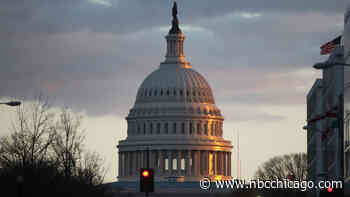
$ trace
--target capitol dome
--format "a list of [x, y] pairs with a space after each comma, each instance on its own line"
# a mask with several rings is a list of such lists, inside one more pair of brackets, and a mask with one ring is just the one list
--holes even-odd
[[149, 75], [143, 82], [138, 91], [137, 96], [136, 103], [149, 102], [158, 102], [159, 100], [168, 101], [188, 102], [205, 103], [209, 103], [214, 104], [214, 100], [212, 91], [208, 83], [204, 77], [196, 71], [191, 68], [187, 67], [183, 67], [174, 65], [170, 66], [166, 66], [162, 65], [161, 67]]
[[[183, 50], [184, 37], [178, 24], [176, 2], [174, 5], [172, 26], [166, 38], [167, 48], [165, 59], [156, 70], [146, 77], [138, 89], [135, 102], [127, 117], [127, 136], [125, 140], [121, 140], [118, 145], [119, 153], [119, 172], [118, 179], [122, 181], [136, 181], [139, 169], [148, 165], [155, 170], [156, 181], [167, 181], [174, 178], [178, 181], [198, 181], [205, 177], [231, 178], [231, 157], [232, 143], [223, 138], [223, 123], [224, 119], [219, 109], [215, 104], [213, 93], [209, 84], [203, 76], [193, 69], [189, 62], [185, 61]], [[149, 161], [145, 158], [149, 153]]]

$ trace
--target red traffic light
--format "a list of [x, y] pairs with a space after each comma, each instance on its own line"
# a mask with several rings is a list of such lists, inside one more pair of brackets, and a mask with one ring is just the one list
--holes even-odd
[[153, 192], [154, 190], [154, 172], [152, 168], [141, 168], [139, 172], [140, 172], [140, 191], [148, 193], [149, 192]]
[[143, 170], [142, 172], [142, 176], [145, 177], [149, 177], [150, 173], [148, 170]]

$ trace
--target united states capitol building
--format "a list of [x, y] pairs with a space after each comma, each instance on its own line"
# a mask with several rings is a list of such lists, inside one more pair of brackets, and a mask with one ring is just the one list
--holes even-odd
[[139, 169], [147, 166], [147, 151], [149, 151], [149, 167], [155, 169], [155, 181], [160, 182], [166, 181], [185, 182], [198, 181], [204, 177], [212, 179], [231, 179], [231, 159], [232, 143], [223, 138], [223, 123], [224, 119], [220, 109], [216, 106], [212, 89], [206, 79], [191, 66], [185, 59], [183, 48], [185, 37], [180, 28], [177, 16], [177, 7], [175, 2], [172, 12], [172, 25], [168, 33], [165, 37], [167, 46], [165, 61], [160, 63], [160, 67], [146, 77], [137, 91], [136, 100], [127, 117], [127, 135], [126, 139], [119, 141], [118, 147], [119, 155], [119, 162], [118, 181], [137, 181], [139, 177]]

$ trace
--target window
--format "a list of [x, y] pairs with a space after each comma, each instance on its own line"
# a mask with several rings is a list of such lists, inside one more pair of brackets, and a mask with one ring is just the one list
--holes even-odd
[[181, 130], [182, 134], [185, 134], [185, 123], [182, 123], [181, 126]]
[[213, 136], [214, 134], [214, 123], [211, 124], [211, 128], [210, 135]]
[[218, 133], [217, 130], [218, 127], [217, 126], [219, 125], [215, 124], [214, 136], [215, 135], [216, 137]]
[[160, 123], [157, 123], [157, 134], [160, 134], [160, 127], [161, 127]]
[[185, 159], [183, 157], [181, 160], [181, 170], [185, 170]]
[[154, 96], [157, 96], [157, 90], [154, 91]]
[[165, 123], [164, 126], [164, 131], [167, 135], [168, 131], [168, 123]]
[[153, 134], [153, 123], [150, 123], [150, 134]]
[[173, 134], [177, 134], [176, 133], [177, 126], [176, 123], [173, 123]]
[[178, 168], [177, 163], [177, 159], [173, 158], [172, 163], [172, 170], [177, 170]]
[[201, 133], [201, 124], [199, 122], [197, 125], [197, 134], [200, 135]]
[[173, 95], [176, 96], [176, 90], [174, 88]]
[[144, 122], [143, 127], [143, 134], [146, 134], [146, 124]]
[[193, 133], [193, 123], [191, 121], [189, 127], [190, 127], [190, 131], [189, 132], [191, 136]]
[[169, 170], [169, 166], [170, 168], [169, 163], [170, 165], [168, 158], [167, 158], [164, 160], [165, 164], [165, 170]]
[[141, 130], [140, 132], [140, 126], [141, 125], [137, 124], [137, 134], [140, 134]]
[[170, 95], [170, 91], [168, 89], [166, 93], [167, 95], [168, 97]]
[[183, 91], [181, 89], [180, 91], [180, 96], [184, 95], [183, 94]]
[[205, 131], [205, 135], [208, 135], [208, 124], [206, 124], [204, 125]]

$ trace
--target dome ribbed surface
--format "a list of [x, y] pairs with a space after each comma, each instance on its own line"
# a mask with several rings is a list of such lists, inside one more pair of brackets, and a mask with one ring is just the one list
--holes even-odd
[[204, 77], [196, 71], [191, 68], [186, 68], [175, 66], [170, 66], [168, 67], [161, 67], [153, 72], [144, 80], [139, 89], [137, 95], [136, 103], [141, 102], [144, 100], [149, 100], [146, 98], [164, 98], [161, 100], [169, 100], [173, 101], [174, 96], [179, 101], [199, 102], [208, 103], [214, 103], [213, 93], [208, 83]]

